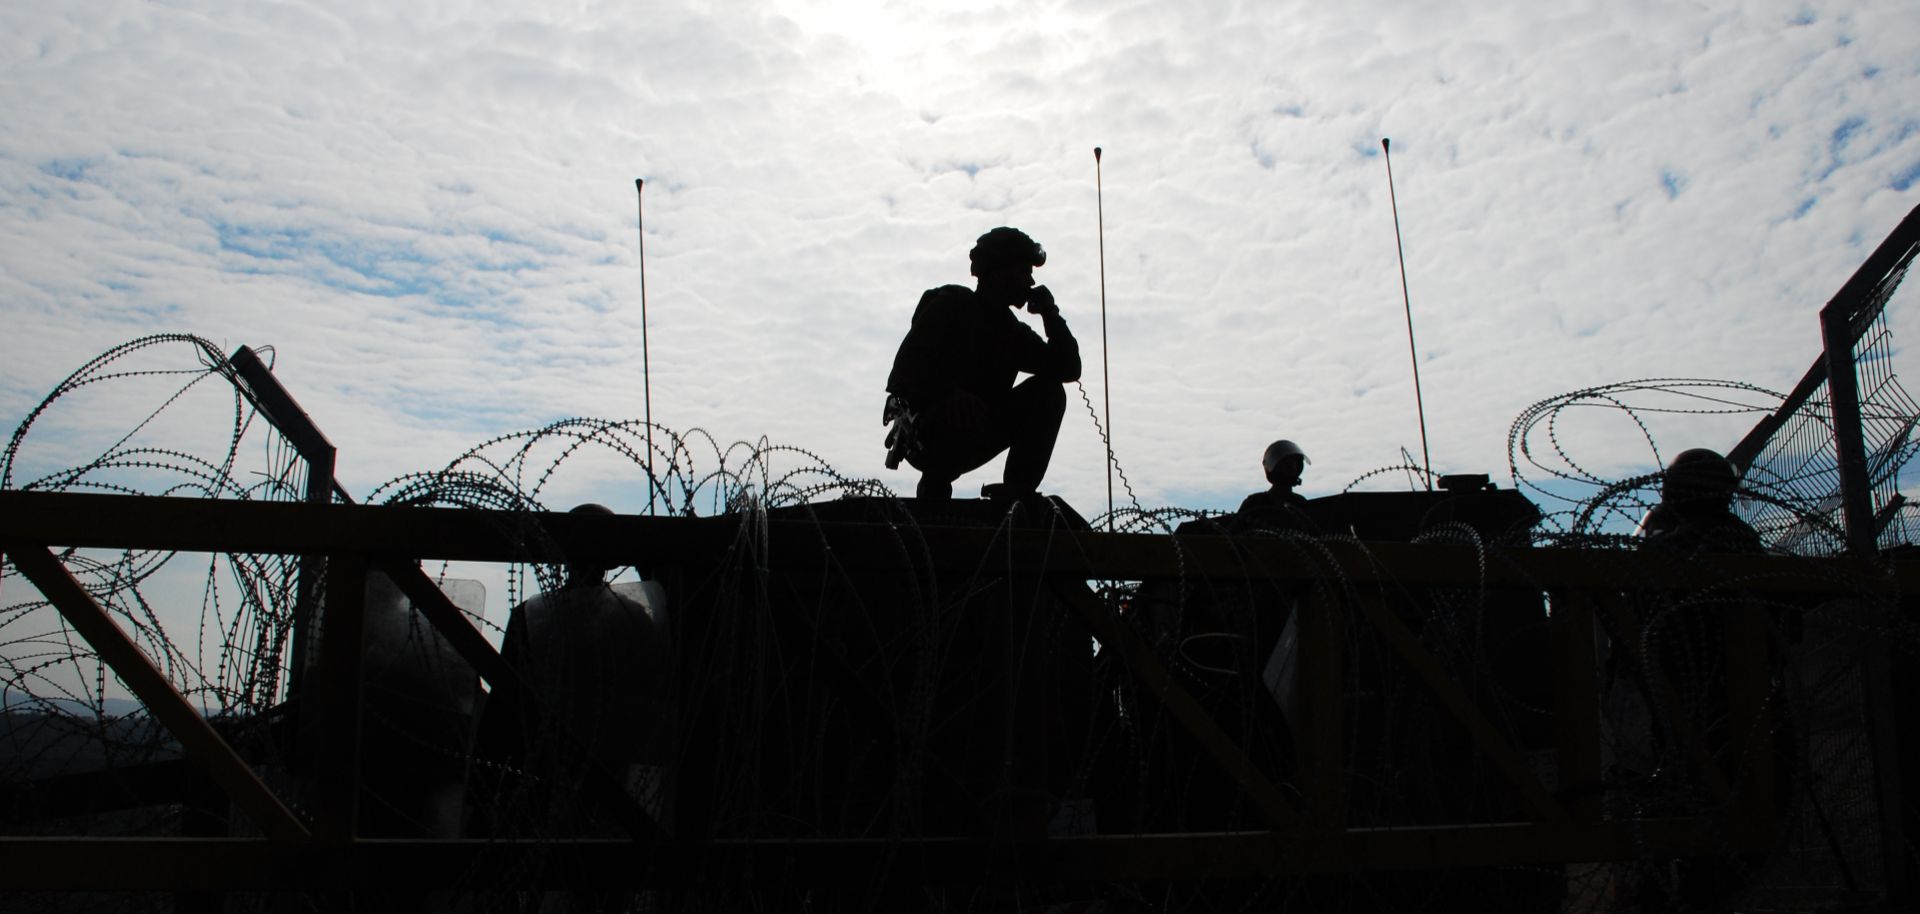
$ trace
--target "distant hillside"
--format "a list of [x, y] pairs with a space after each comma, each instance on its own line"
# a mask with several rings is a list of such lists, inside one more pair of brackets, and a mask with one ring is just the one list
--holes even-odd
[[[9, 713], [17, 711], [50, 711], [86, 717], [94, 716], [94, 708], [81, 700], [62, 698], [40, 698], [10, 691], [5, 698], [4, 711]], [[101, 711], [108, 716], [122, 717], [144, 712], [144, 705], [135, 699], [108, 698], [101, 701]]]
[[0, 714], [0, 782], [26, 780], [179, 757], [179, 745], [148, 715], [135, 702], [108, 700], [109, 716], [96, 718], [90, 710], [75, 702], [75, 714], [29, 709], [17, 705]]

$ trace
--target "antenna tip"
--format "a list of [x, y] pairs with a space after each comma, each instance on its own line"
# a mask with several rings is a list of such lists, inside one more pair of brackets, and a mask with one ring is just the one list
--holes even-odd
[[636, 178], [635, 180], [636, 192], [643, 192], [644, 180], [640, 178]]
[[1390, 139], [1385, 137], [1383, 137], [1381, 141], [1383, 149], [1383, 151], [1389, 149]]
[[1101, 147], [1095, 146], [1093, 152], [1094, 156], [1097, 162], [1101, 158], [1102, 152]]

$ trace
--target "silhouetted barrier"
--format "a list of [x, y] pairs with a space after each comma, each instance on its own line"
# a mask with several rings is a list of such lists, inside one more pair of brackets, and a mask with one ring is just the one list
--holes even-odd
[[[952, 502], [947, 516], [916, 517], [900, 501], [862, 500], [700, 519], [0, 492], [0, 548], [90, 640], [232, 802], [238, 839], [149, 836], [123, 844], [4, 838], [0, 872], [10, 886], [261, 889], [269, 874], [295, 886], [521, 891], [536, 886], [732, 885], [762, 901], [817, 885], [851, 893], [876, 884], [1231, 882], [1205, 890], [1260, 894], [1279, 876], [1525, 866], [1555, 882], [1566, 863], [1764, 856], [1783, 840], [1771, 735], [1793, 710], [1772, 704], [1769, 605], [1845, 606], [1861, 620], [1899, 621], [1899, 596], [1920, 584], [1920, 565], [1748, 556], [1663, 564], [1632, 553], [1501, 546], [1092, 532], [1068, 513], [967, 514], [985, 503]], [[672, 755], [672, 815], [657, 823], [637, 805], [614, 844], [554, 835], [535, 853], [508, 839], [373, 840], [361, 827], [371, 742], [360, 737], [364, 652], [352, 630], [370, 568], [386, 572], [450, 647], [496, 688], [511, 671], [416, 567], [416, 560], [557, 561], [644, 562], [674, 601], [672, 703], [682, 736]], [[287, 783], [202, 721], [137, 650], [110, 649], [112, 624], [81, 588], [62, 585], [55, 545], [328, 556], [328, 601], [311, 688], [324, 695], [317, 779], [291, 806]], [[1681, 788], [1666, 795], [1602, 772], [1613, 723], [1604, 714], [1601, 627], [1645, 668], [1635, 615], [1670, 600], [1722, 590], [1729, 582], [1769, 603], [1727, 603], [1729, 737], [1669, 730], [1689, 767], [1664, 772]], [[1274, 701], [1251, 651], [1180, 643], [1203, 618], [1229, 635], [1237, 617], [1263, 643], [1281, 611], [1295, 635], [1290, 707]], [[1392, 908], [1379, 880], [1338, 877], [1300, 889]], [[1169, 639], [1165, 614], [1147, 604], [1159, 581], [1188, 602]], [[689, 905], [724, 907], [747, 898], [713, 888], [678, 896]], [[161, 862], [217, 861], [210, 869], [168, 873]], [[1610, 803], [1615, 787], [1643, 791], [1638, 803]], [[1161, 828], [1198, 835], [1174, 846]]]

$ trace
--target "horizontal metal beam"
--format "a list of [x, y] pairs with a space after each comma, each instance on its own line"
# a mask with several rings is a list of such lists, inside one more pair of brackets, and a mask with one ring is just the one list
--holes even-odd
[[[187, 551], [315, 555], [363, 553], [387, 557], [498, 562], [536, 560], [560, 563], [569, 555], [584, 559], [645, 556], [648, 563], [708, 560], [734, 542], [738, 518], [593, 517], [573, 514], [364, 505], [222, 500], [152, 496], [0, 491], [0, 535], [65, 546], [158, 549]], [[579, 524], [588, 519], [620, 521], [614, 524]]]
[[900, 538], [924, 541], [936, 569], [976, 572], [982, 554], [1004, 555], [1005, 571], [1130, 580], [1187, 576], [1315, 581], [1336, 577], [1358, 584], [1416, 587], [1641, 590], [1696, 588], [1702, 581], [1739, 580], [1744, 591], [1783, 594], [1893, 594], [1920, 591], [1920, 560], [1884, 562], [1764, 556], [1703, 556], [1686, 563], [1651, 562], [1635, 552], [1521, 548], [1481, 551], [1468, 546], [1327, 540], [1312, 559], [1291, 544], [1271, 538], [1107, 533], [1050, 529], [968, 528], [771, 520], [763, 540], [742, 536], [740, 517], [684, 518], [355, 505], [279, 503], [72, 493], [0, 492], [0, 536], [51, 545], [281, 554], [362, 553], [416, 559], [561, 562], [567, 559], [654, 569], [669, 567], [712, 567], [747, 549], [766, 549], [755, 561], [768, 569], [897, 571]]
[[[1000, 842], [953, 839], [774, 840], [646, 845], [607, 839], [523, 842], [492, 840], [362, 840], [349, 843], [280, 844], [246, 839], [60, 838], [0, 838], [0, 883], [15, 891], [108, 890], [287, 891], [663, 887], [751, 883], [794, 886], [869, 885], [886, 878], [933, 884], [1120, 882], [1211, 879], [1263, 879], [1317, 874], [1556, 864], [1630, 859], [1709, 856], [1768, 849], [1775, 838], [1767, 825], [1733, 828], [1706, 820], [1676, 819], [1585, 826], [1518, 824], [1326, 831], [1129, 835]], [[489, 874], [513, 874], [512, 886], [489, 881]]]

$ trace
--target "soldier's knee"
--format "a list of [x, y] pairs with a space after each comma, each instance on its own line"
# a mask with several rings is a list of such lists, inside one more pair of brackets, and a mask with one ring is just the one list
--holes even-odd
[[1020, 386], [1025, 399], [1037, 409], [1048, 414], [1064, 414], [1067, 400], [1063, 385], [1035, 377], [1029, 379]]

